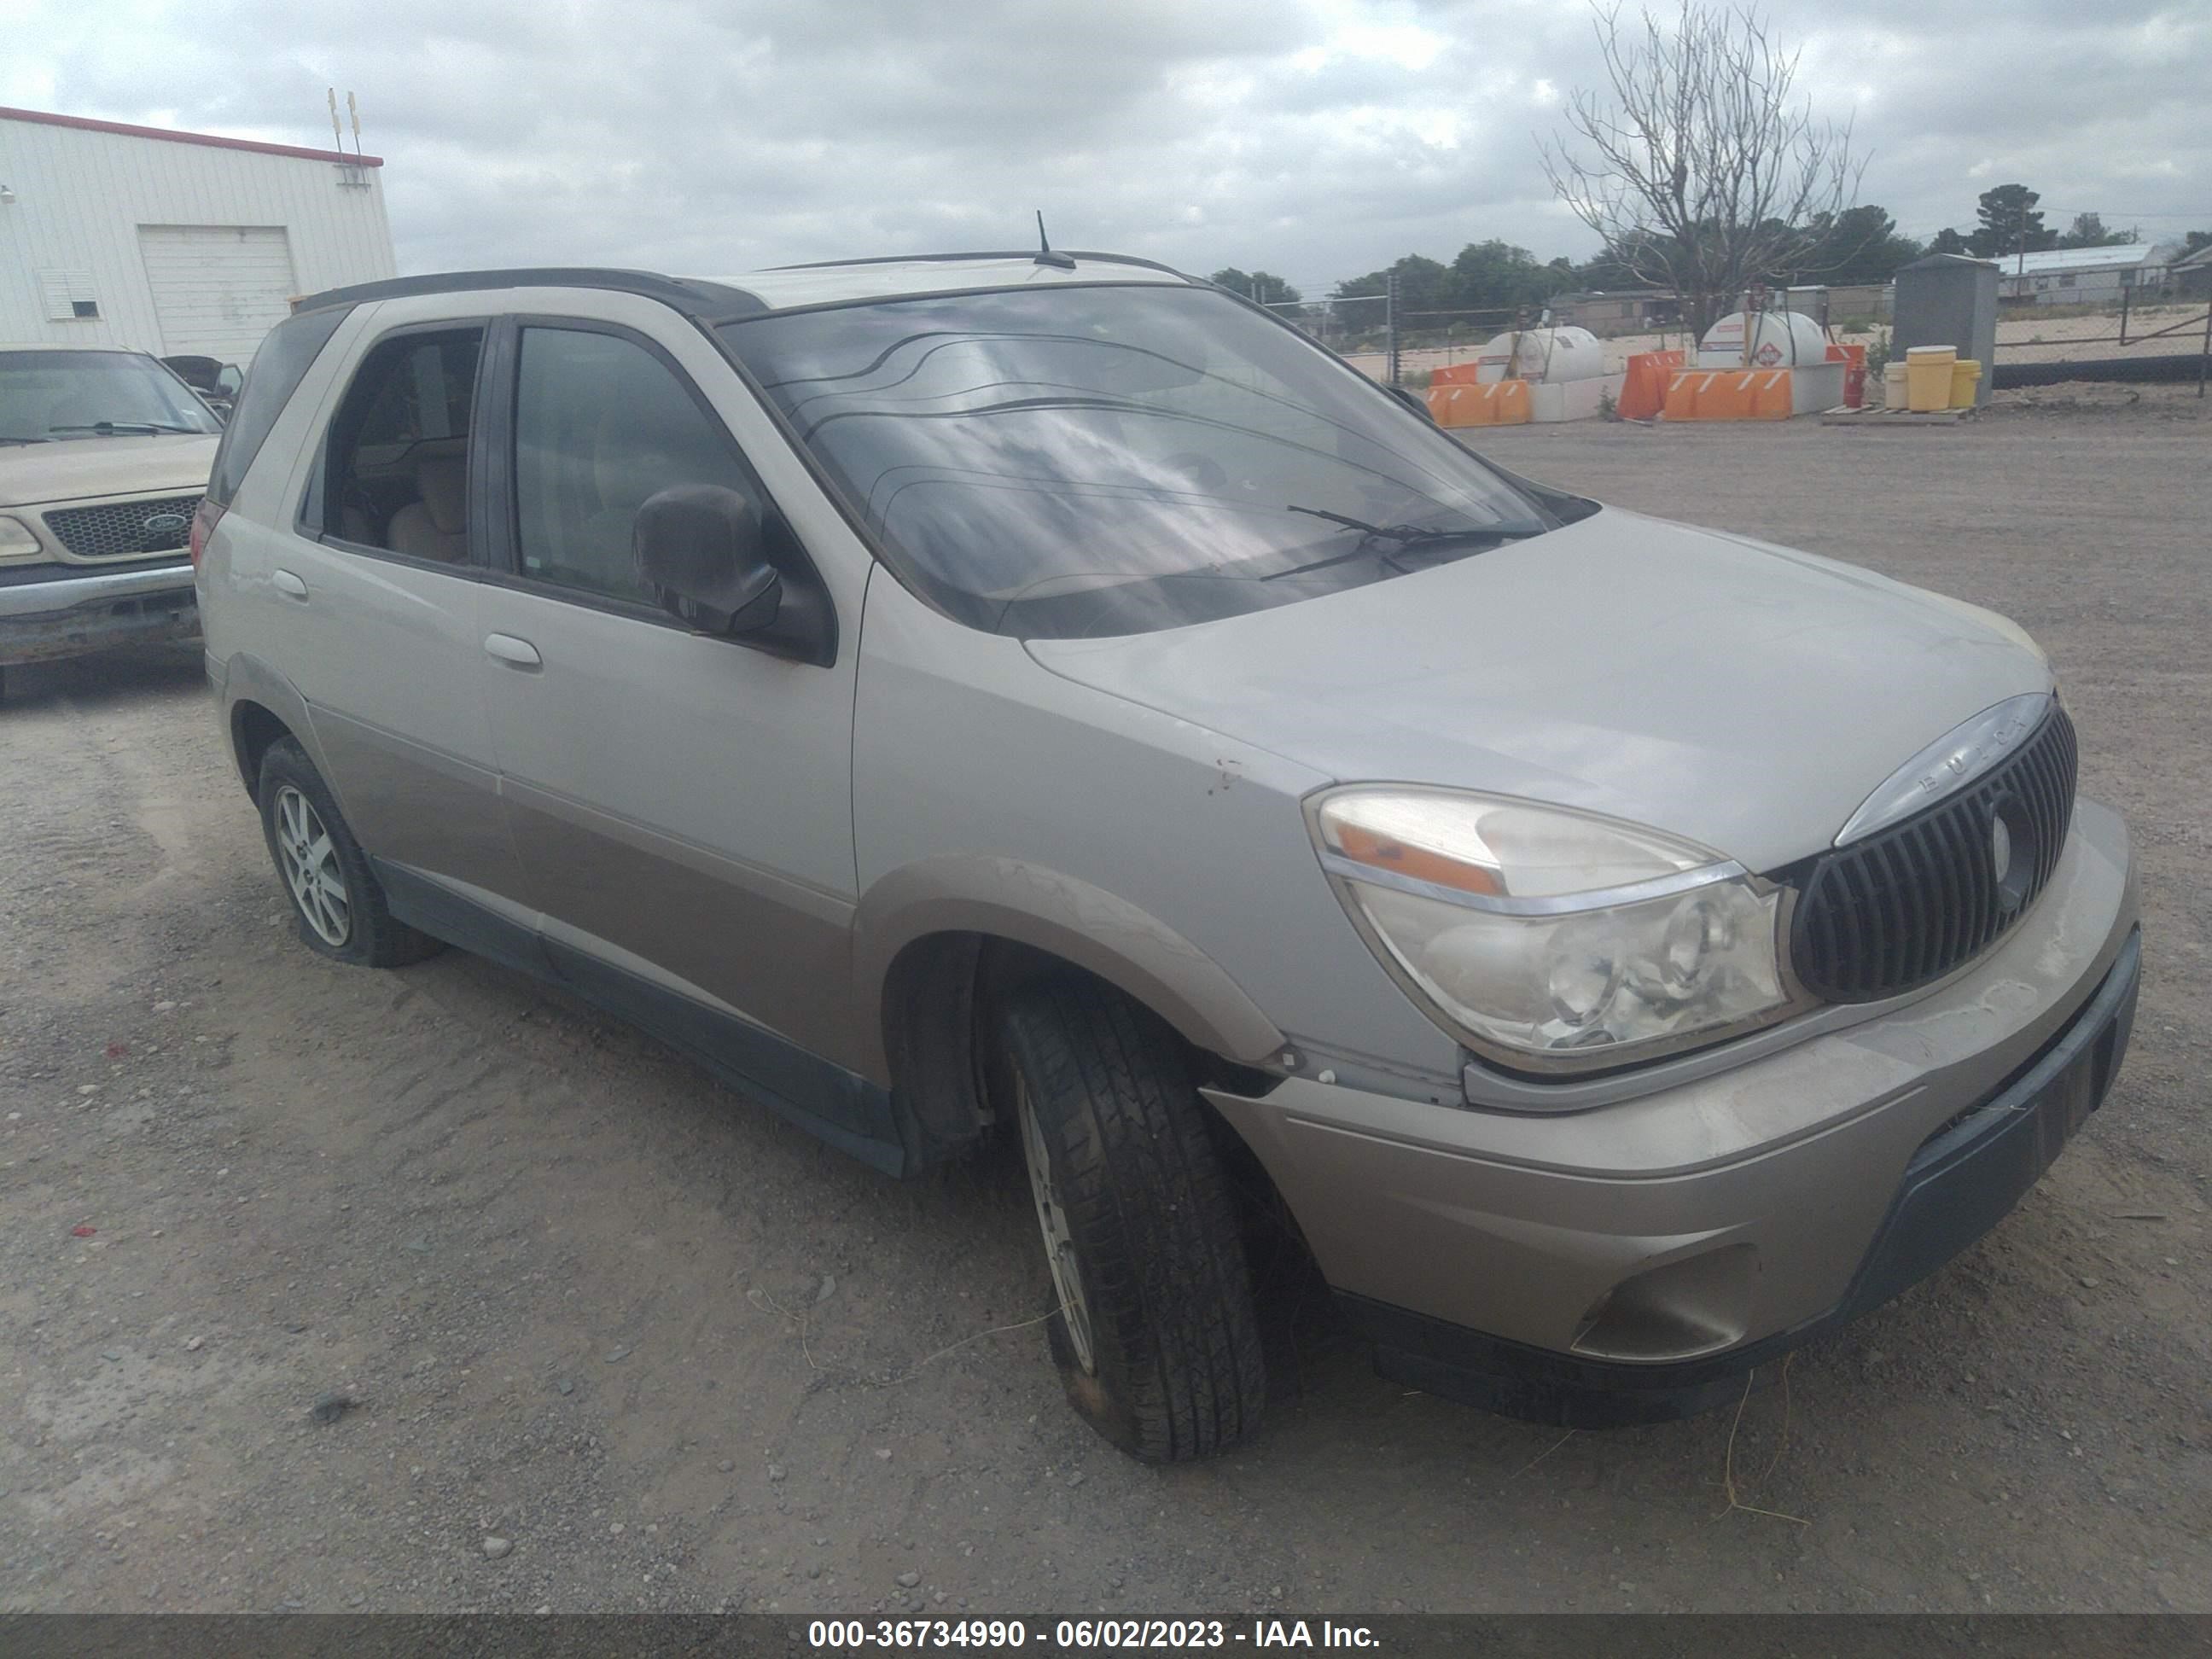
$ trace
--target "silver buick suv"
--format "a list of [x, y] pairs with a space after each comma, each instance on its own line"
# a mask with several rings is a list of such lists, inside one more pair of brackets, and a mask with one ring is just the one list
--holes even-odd
[[1815, 556], [1606, 507], [1490, 465], [1299, 331], [1212, 285], [1129, 258], [988, 253], [785, 268], [724, 283], [587, 269], [403, 278], [305, 298], [254, 361], [192, 534], [210, 679], [307, 948], [391, 968], [451, 943], [546, 979], [644, 1026], [769, 1108], [896, 1176], [1005, 1140], [1024, 1159], [1044, 1253], [1038, 1295], [1070, 1402], [1106, 1437], [1147, 1460], [1208, 1455], [1253, 1430], [1267, 1395], [1255, 1230], [1291, 1230], [1391, 1376], [1559, 1425], [1650, 1421], [1734, 1396], [1747, 1368], [1895, 1294], [1996, 1224], [2106, 1096], [2127, 1046], [2139, 966], [2130, 841], [2115, 813], [2075, 795], [2075, 737], [2044, 653], [2001, 616]]

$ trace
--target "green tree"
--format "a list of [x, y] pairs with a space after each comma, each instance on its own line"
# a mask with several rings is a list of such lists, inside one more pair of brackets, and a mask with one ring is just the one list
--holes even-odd
[[2123, 231], [2108, 230], [2098, 213], [2092, 211], [2076, 214], [2069, 230], [2059, 236], [2057, 246], [2063, 248], [2072, 248], [2133, 245], [2140, 240], [2139, 234], [2132, 229]]
[[2057, 245], [2057, 234], [2045, 227], [2042, 214], [2035, 209], [2040, 194], [2019, 183], [1999, 185], [1980, 195], [1978, 209], [1979, 228], [1968, 237], [1968, 250], [1979, 258], [1992, 258], [2008, 254], [2047, 250]]
[[1248, 273], [1232, 267], [1213, 272], [1210, 281], [1265, 306], [1287, 310], [1302, 304], [1303, 295], [1285, 280], [1261, 270]]
[[[1402, 319], [1407, 313], [1449, 310], [1457, 303], [1452, 268], [1421, 255], [1409, 254], [1395, 261], [1392, 265], [1340, 284], [1335, 297], [1341, 299], [1370, 298], [1383, 295], [1393, 273], [1399, 278], [1399, 305]], [[1353, 318], [1354, 326], [1371, 326], [1382, 323], [1382, 307], [1362, 307]]]
[[1938, 232], [1928, 245], [1928, 252], [1931, 253], [1965, 256], [1972, 252], [1969, 239], [1951, 227], [1945, 227]]
[[2191, 254], [2208, 246], [2212, 246], [2212, 229], [2189, 231], [2185, 237], [2184, 254]]
[[1879, 205], [1864, 204], [1832, 216], [1817, 216], [1807, 229], [1804, 250], [1796, 264], [1796, 273], [1831, 284], [1858, 284], [1887, 283], [1899, 267], [1920, 257], [1925, 250], [1916, 240], [1897, 234], [1895, 219]]
[[1659, 252], [1650, 245], [1655, 239], [1631, 234], [1613, 244], [1575, 270], [1577, 284], [1595, 290], [1624, 290], [1664, 285], [1650, 283], [1642, 273], [1653, 268]]
[[1455, 307], [1471, 310], [1508, 310], [1525, 307], [1534, 307], [1575, 284], [1572, 264], [1564, 259], [1540, 264], [1531, 251], [1498, 239], [1465, 246], [1455, 258], [1451, 268]]

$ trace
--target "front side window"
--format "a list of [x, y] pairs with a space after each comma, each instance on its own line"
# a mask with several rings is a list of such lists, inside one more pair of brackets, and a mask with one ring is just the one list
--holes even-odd
[[481, 325], [402, 332], [381, 340], [364, 356], [331, 424], [317, 529], [349, 543], [445, 563], [467, 561], [467, 462], [471, 413], [483, 337]]
[[222, 429], [213, 415], [174, 374], [146, 356], [122, 350], [0, 350], [0, 442], [27, 443], [169, 433], [213, 434]]
[[984, 629], [1030, 638], [1141, 632], [1247, 611], [1367, 583], [1542, 532], [1558, 521], [1437, 428], [1295, 335], [1220, 293], [1191, 287], [1130, 283], [1046, 288], [850, 305], [729, 323], [722, 332], [908, 578], [956, 617]]
[[638, 574], [632, 535], [637, 510], [651, 495], [680, 484], [721, 485], [759, 499], [757, 489], [718, 421], [700, 406], [682, 379], [654, 353], [633, 340], [599, 331], [530, 326], [522, 331], [515, 414], [514, 481], [518, 540], [523, 575], [609, 598], [655, 604]]

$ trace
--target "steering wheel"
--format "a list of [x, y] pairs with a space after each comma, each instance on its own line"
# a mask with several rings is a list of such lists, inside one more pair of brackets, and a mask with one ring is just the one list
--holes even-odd
[[1220, 463], [1210, 456], [1194, 452], [1181, 452], [1166, 458], [1164, 465], [1184, 476], [1194, 490], [1217, 495], [1228, 493], [1231, 480]]

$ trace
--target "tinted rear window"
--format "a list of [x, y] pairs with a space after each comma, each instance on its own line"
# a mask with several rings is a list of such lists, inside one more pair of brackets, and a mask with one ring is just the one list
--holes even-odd
[[270, 332], [255, 354], [216, 457], [208, 495], [219, 506], [228, 505], [283, 408], [325, 344], [349, 313], [349, 307], [336, 307], [288, 319]]

